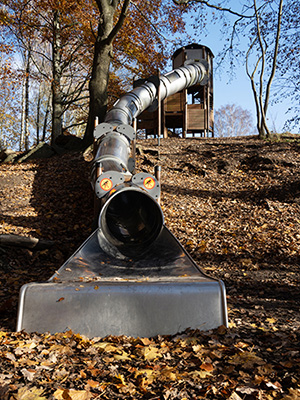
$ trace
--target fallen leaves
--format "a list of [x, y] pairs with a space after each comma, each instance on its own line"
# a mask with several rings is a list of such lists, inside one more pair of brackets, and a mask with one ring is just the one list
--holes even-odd
[[[159, 395], [163, 398], [184, 398], [188, 399], [203, 398], [222, 400], [229, 399], [278, 400], [288, 396], [288, 400], [292, 399], [299, 388], [300, 353], [298, 346], [300, 336], [299, 332], [295, 332], [292, 339], [288, 333], [278, 332], [268, 332], [267, 337], [258, 330], [254, 336], [250, 329], [243, 328], [204, 332], [191, 330], [172, 336], [160, 336], [153, 338], [135, 338], [122, 336], [90, 339], [70, 331], [53, 335], [46, 335], [27, 334], [23, 332], [1, 335], [0, 347], [2, 370], [7, 372], [0, 375], [0, 384], [3, 388], [3, 399], [40, 400], [46, 399], [61, 400], [88, 400], [96, 398], [110, 399], [125, 398], [142, 399]], [[264, 349], [264, 340], [276, 344], [271, 351]], [[290, 338], [288, 358], [287, 353], [283, 356], [284, 346]], [[31, 349], [26, 353], [19, 353], [20, 348]], [[285, 367], [290, 371], [287, 377]]]
[[60, 302], [64, 300], [65, 298], [64, 297], [60, 297], [57, 301], [58, 302]]
[[[162, 203], [166, 224], [204, 270], [226, 282], [229, 310], [229, 329], [223, 326], [211, 332], [189, 331], [172, 336], [148, 338], [111, 337], [89, 339], [70, 331], [54, 335], [15, 333], [14, 317], [20, 285], [27, 282], [46, 280], [88, 236], [92, 219], [92, 194], [88, 181], [89, 167], [78, 153], [44, 161], [17, 165], [1, 165], [1, 173], [7, 179], [0, 189], [2, 197], [1, 233], [14, 233], [58, 240], [56, 248], [40, 251], [0, 249], [1, 282], [0, 295], [2, 300], [0, 310], [5, 316], [2, 325], [13, 332], [0, 332], [0, 398], [4, 400], [45, 400], [128, 399], [193, 400], [198, 399], [229, 400], [296, 400], [300, 398], [299, 303], [300, 206], [299, 176], [300, 156], [299, 145], [280, 143], [268, 143], [247, 138], [226, 140], [198, 139], [161, 141], [160, 160], [151, 159], [153, 166], [158, 162], [162, 167]], [[156, 141], [142, 141], [141, 146], [156, 146]], [[228, 168], [220, 171], [220, 160], [226, 160]], [[275, 160], [264, 169], [264, 158]], [[148, 169], [137, 159], [138, 168]], [[252, 163], [258, 159], [260, 167]], [[93, 290], [100, 290], [96, 283]], [[252, 158], [256, 153], [262, 156]], [[72, 171], [72, 181], [68, 171]], [[68, 301], [61, 297], [58, 301]]]
[[22, 388], [19, 388], [15, 396], [14, 397], [15, 400], [47, 400], [47, 397], [43, 396], [44, 389], [35, 387], [30, 388], [24, 387], [20, 387]]
[[141, 353], [145, 359], [145, 360], [149, 361], [153, 361], [158, 359], [158, 358], [162, 357], [162, 356], [159, 349], [153, 346], [142, 347]]
[[67, 389], [58, 389], [54, 392], [53, 396], [55, 400], [90, 400], [91, 396], [91, 394], [87, 391], [83, 390]]
[[254, 368], [254, 366], [258, 365], [262, 365], [265, 363], [264, 360], [257, 356], [254, 352], [250, 351], [241, 351], [237, 353], [231, 358], [230, 357], [229, 363], [238, 366], [242, 367], [242, 368], [250, 370]]
[[28, 369], [25, 368], [21, 369], [21, 372], [26, 380], [30, 382], [33, 381], [35, 375], [37, 371], [33, 369]]

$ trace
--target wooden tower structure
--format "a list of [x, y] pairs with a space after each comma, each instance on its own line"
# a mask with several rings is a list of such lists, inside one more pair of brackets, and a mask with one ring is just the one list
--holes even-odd
[[162, 102], [158, 101], [158, 106], [155, 111], [147, 110], [140, 114], [137, 121], [137, 128], [145, 130], [146, 137], [153, 136], [161, 136], [166, 137], [170, 136], [193, 137], [197, 136], [204, 137], [214, 137], [214, 121], [213, 98], [213, 54], [209, 48], [203, 45], [195, 44], [191, 44], [176, 50], [172, 57], [173, 69], [175, 69], [192, 62], [200, 62], [205, 65], [207, 73], [206, 79], [202, 82], [189, 88], [170, 96]]

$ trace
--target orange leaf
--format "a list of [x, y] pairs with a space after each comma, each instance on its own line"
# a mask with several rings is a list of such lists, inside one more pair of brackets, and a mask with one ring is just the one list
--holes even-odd
[[200, 367], [201, 369], [206, 371], [209, 372], [213, 370], [214, 368], [212, 364], [210, 363], [203, 363]]
[[95, 381], [91, 379], [88, 379], [87, 381], [88, 385], [92, 387], [93, 388], [95, 388], [99, 386], [99, 382]]
[[62, 297], [58, 299], [57, 302], [60, 302], [64, 300], [64, 297]]

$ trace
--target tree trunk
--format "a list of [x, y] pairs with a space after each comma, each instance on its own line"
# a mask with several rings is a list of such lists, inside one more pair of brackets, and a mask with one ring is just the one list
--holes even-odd
[[90, 100], [88, 121], [83, 141], [86, 146], [93, 142], [93, 134], [96, 118], [98, 118], [99, 123], [103, 122], [107, 109], [107, 93], [109, 70], [111, 60], [112, 44], [107, 45], [100, 43], [96, 43], [94, 57], [92, 73], [91, 79], [89, 84]]
[[30, 61], [31, 53], [30, 46], [29, 46], [27, 58], [26, 69], [26, 75], [25, 94], [25, 150], [28, 151], [29, 149], [29, 85], [30, 65]]
[[[280, 34], [281, 30], [282, 16], [283, 4], [283, 0], [280, 0], [277, 17], [277, 25], [276, 36], [275, 40], [274, 53], [272, 59], [272, 64], [271, 73], [267, 83], [266, 90], [264, 106], [264, 113], [266, 116], [269, 103], [270, 93], [271, 87], [275, 74], [277, 64], [277, 60], [279, 47]], [[269, 136], [270, 134], [269, 130], [267, 130], [267, 135]]]
[[36, 143], [39, 144], [40, 138], [40, 116], [41, 98], [41, 90], [39, 85], [38, 97], [37, 102], [36, 121]]
[[31, 55], [30, 48], [30, 44], [26, 51], [25, 56], [25, 71], [23, 84], [22, 97], [22, 109], [21, 126], [20, 149], [21, 150], [25, 149], [27, 151], [29, 148], [29, 86], [30, 64], [30, 59]]
[[49, 113], [50, 109], [50, 94], [47, 101], [47, 103], [44, 119], [43, 128], [42, 141], [45, 141], [46, 137], [47, 130], [48, 118]]
[[93, 143], [93, 133], [95, 125], [95, 120], [97, 116], [99, 122], [103, 122], [107, 108], [107, 91], [109, 76], [109, 70], [113, 48], [113, 41], [120, 30], [126, 17], [127, 12], [130, 4], [130, 0], [124, 0], [119, 16], [115, 24], [114, 23], [114, 18], [120, 3], [122, 3], [118, 0], [98, 0], [96, 1], [100, 14], [100, 22], [98, 28], [97, 38], [95, 44], [94, 57], [93, 61], [92, 74], [89, 87], [90, 95], [89, 112], [88, 121], [82, 145], [87, 146]]
[[21, 152], [24, 148], [25, 128], [25, 79], [23, 80], [22, 91], [22, 102], [21, 121], [21, 131], [19, 145], [19, 149]]
[[55, 11], [54, 14], [53, 28], [52, 59], [53, 66], [52, 93], [52, 127], [51, 144], [54, 144], [55, 140], [58, 136], [62, 134], [62, 116], [63, 112], [62, 105], [61, 80], [62, 75], [61, 56], [60, 24], [59, 19], [59, 11]]

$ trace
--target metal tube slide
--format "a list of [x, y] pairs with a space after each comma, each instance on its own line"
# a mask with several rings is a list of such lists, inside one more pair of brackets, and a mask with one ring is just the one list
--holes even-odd
[[[124, 95], [118, 100], [110, 111], [106, 114], [105, 121], [114, 124], [126, 124], [131, 125], [133, 118], [137, 117], [142, 112], [148, 108], [153, 102], [157, 95], [157, 89], [153, 83], [145, 81], [146, 82]], [[160, 96], [162, 100], [171, 95], [202, 81], [206, 75], [206, 70], [202, 63], [196, 62], [174, 70], [160, 77]]]
[[[104, 123], [97, 126], [94, 135], [99, 142], [99, 146], [95, 157], [93, 171], [93, 184], [96, 194], [101, 200], [102, 206], [98, 221], [98, 240], [102, 249], [117, 258], [132, 257], [138, 257], [146, 252], [150, 245], [157, 239], [163, 228], [163, 213], [157, 201], [160, 196], [160, 186], [158, 180], [152, 175], [143, 173], [132, 175], [135, 160], [131, 158], [131, 143], [135, 138], [135, 132], [131, 126], [133, 119], [150, 106], [158, 96], [158, 84], [150, 80], [145, 82], [120, 98], [106, 115]], [[202, 63], [196, 62], [176, 69], [160, 77], [159, 86], [161, 100], [184, 89], [202, 81], [207, 76], [205, 67]], [[101, 173], [97, 176], [99, 169]]]

